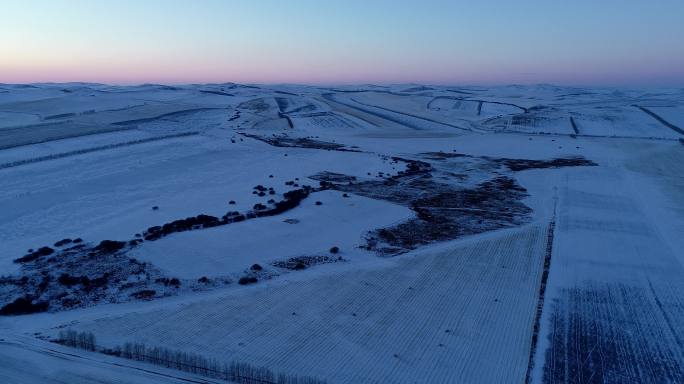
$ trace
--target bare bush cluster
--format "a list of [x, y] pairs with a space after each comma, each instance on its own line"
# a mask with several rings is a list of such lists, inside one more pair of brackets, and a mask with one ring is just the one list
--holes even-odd
[[58, 340], [55, 341], [66, 346], [79, 348], [91, 351], [95, 351], [96, 349], [95, 337], [94, 337], [93, 333], [87, 332], [77, 332], [73, 330], [68, 330], [66, 331], [60, 331]]
[[121, 347], [117, 347], [113, 349], [98, 347], [95, 341], [95, 336], [89, 332], [79, 332], [72, 330], [60, 331], [58, 338], [54, 342], [67, 346], [84, 349], [90, 351], [97, 351], [107, 354], [166, 367], [207, 377], [229, 381], [242, 384], [325, 384], [325, 381], [310, 377], [285, 374], [277, 374], [266, 368], [235, 361], [229, 363], [221, 362], [217, 359], [205, 357], [199, 354], [158, 347], [149, 347], [141, 343], [126, 343]]
[[117, 348], [114, 352], [122, 357], [175, 369], [208, 377], [231, 381], [242, 384], [324, 384], [325, 382], [315, 378], [283, 374], [276, 374], [268, 369], [234, 361], [230, 363], [224, 363], [212, 358], [208, 358], [198, 354], [157, 347], [148, 347], [144, 344], [138, 343], [127, 343], [121, 348]]

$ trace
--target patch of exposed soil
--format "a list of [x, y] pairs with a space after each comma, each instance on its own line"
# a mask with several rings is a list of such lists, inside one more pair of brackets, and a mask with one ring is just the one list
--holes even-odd
[[238, 133], [244, 136], [255, 139], [277, 147], [291, 147], [315, 149], [343, 151], [348, 152], [361, 152], [353, 148], [349, 148], [342, 144], [316, 140], [308, 138], [300, 138], [284, 136], [270, 136], [272, 137], [249, 134], [242, 132]]
[[[88, 306], [104, 302], [122, 302], [132, 300], [146, 300], [176, 294], [181, 289], [200, 290], [231, 282], [230, 278], [209, 279], [205, 277], [195, 280], [182, 280], [168, 277], [152, 265], [129, 257], [127, 253], [145, 241], [154, 241], [173, 233], [221, 226], [259, 217], [278, 215], [296, 207], [313, 192], [323, 190], [328, 187], [316, 188], [306, 186], [284, 193], [283, 200], [267, 205], [257, 204], [254, 209], [246, 213], [230, 212], [220, 218], [202, 214], [151, 227], [131, 240], [125, 241], [105, 240], [96, 245], [68, 239], [58, 241], [53, 248], [45, 246], [29, 252], [14, 261], [22, 265], [19, 275], [0, 278], [0, 315], [13, 315], [47, 311], [53, 311]], [[249, 278], [270, 278], [273, 272], [252, 270]]]
[[529, 194], [512, 176], [509, 172], [537, 168], [554, 168], [568, 166], [597, 165], [583, 158], [574, 158], [543, 160], [533, 160], [477, 157], [455, 153], [433, 152], [420, 155], [422, 160], [393, 159], [407, 163], [407, 169], [383, 180], [375, 180], [358, 182], [338, 174], [320, 173], [311, 177], [330, 188], [367, 197], [389, 201], [406, 206], [415, 212], [417, 217], [396, 225], [371, 231], [366, 236], [366, 248], [382, 255], [396, 255], [426, 244], [523, 224], [529, 221], [532, 210], [521, 202]]
[[286, 260], [275, 261], [271, 264], [275, 267], [291, 270], [301, 270], [315, 265], [340, 262], [345, 260], [341, 256], [329, 255], [322, 256], [301, 256], [290, 258]]
[[503, 165], [510, 170], [515, 172], [533, 169], [539, 169], [556, 168], [576, 166], [597, 166], [598, 164], [581, 156], [576, 156], [543, 160], [518, 159], [508, 158], [499, 158], [483, 156], [474, 156], [453, 152], [429, 152], [422, 154], [425, 159], [432, 160], [446, 160], [460, 158], [480, 159], [494, 163]]
[[536, 160], [514, 159], [500, 159], [499, 161], [501, 162], [512, 171], [516, 172], [531, 169], [559, 168], [563, 167], [580, 166], [597, 166], [598, 164], [592, 161], [579, 156], [575, 157], [559, 158], [548, 160]]
[[136, 293], [145, 290], [154, 292], [152, 297], [170, 295], [180, 286], [180, 281], [176, 278], [173, 285], [166, 283], [161, 272], [148, 263], [140, 262], [125, 255], [126, 251], [130, 246], [126, 243], [106, 240], [97, 245], [80, 244], [38, 256], [34, 253], [33, 257], [17, 259], [22, 263], [21, 275], [3, 278], [0, 282], [0, 302], [5, 305], [0, 311], [4, 314], [20, 314], [28, 312], [20, 308], [12, 309], [11, 304], [20, 298], [36, 305], [43, 303], [42, 311], [63, 309], [86, 306], [99, 302], [115, 302], [126, 301], [130, 297], [137, 298]]

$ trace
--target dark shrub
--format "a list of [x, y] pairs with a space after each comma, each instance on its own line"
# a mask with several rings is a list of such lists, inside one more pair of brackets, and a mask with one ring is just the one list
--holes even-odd
[[52, 248], [46, 246], [39, 248], [39, 249], [24, 256], [13, 261], [20, 263], [23, 263], [33, 261], [39, 258], [40, 257], [49, 255], [55, 252]]
[[28, 296], [24, 296], [26, 297], [21, 297], [12, 302], [7, 304], [0, 309], [0, 315], [17, 315], [28, 314], [47, 311], [48, 306], [48, 302], [38, 302], [34, 304], [32, 298]]
[[120, 241], [104, 240], [99, 243], [99, 245], [95, 247], [95, 250], [98, 251], [106, 253], [112, 253], [117, 251], [123, 248], [126, 244], [126, 242]]
[[262, 197], [266, 195], [264, 192], [260, 192], [259, 191], [258, 196]]
[[263, 270], [263, 267], [258, 264], [253, 264], [250, 269], [254, 271], [259, 271]]
[[319, 206], [323, 204], [322, 203], [321, 201], [317, 201], [316, 200], [315, 205]]
[[205, 276], [204, 276], [200, 278], [199, 277], [198, 282], [203, 283], [209, 283], [209, 278], [208, 278]]
[[228, 204], [233, 205], [237, 203], [233, 200], [232, 200], [228, 202], [230, 203]]
[[330, 248], [329, 252], [333, 254], [337, 254], [339, 251], [339, 247], [335, 246], [334, 246]]
[[157, 210], [160, 208], [158, 206], [154, 206], [153, 205], [152, 210]]
[[59, 283], [65, 286], [70, 287], [79, 283], [81, 279], [79, 277], [75, 277], [70, 275], [66, 273], [63, 273], [58, 279]]
[[48, 274], [44, 274], [44, 275], [41, 281], [38, 285], [38, 290], [41, 292], [46, 290], [48, 286], [51, 279], [51, 276]]
[[109, 278], [109, 273], [104, 273], [101, 277], [89, 280], [89, 284], [88, 285], [92, 288], [97, 288], [102, 287], [107, 285]]
[[60, 247], [67, 244], [71, 243], [73, 241], [69, 238], [66, 238], [54, 243], [55, 248], [56, 247]]
[[302, 270], [307, 268], [306, 264], [305, 264], [301, 262], [297, 262], [293, 268], [295, 270]]
[[157, 232], [161, 230], [161, 226], [151, 226], [153, 227], [149, 227], [146, 231], [148, 233], [152, 233]]
[[130, 295], [131, 296], [137, 299], [149, 299], [153, 298], [156, 294], [156, 290], [151, 290], [147, 289], [149, 290], [143, 290], [135, 292]]
[[348, 198], [350, 196], [346, 193], [342, 193], [344, 194], [342, 195], [344, 198]]
[[245, 285], [252, 284], [258, 282], [258, 279], [255, 277], [241, 277], [238, 282], [241, 285]]
[[86, 287], [90, 286], [91, 282], [91, 280], [86, 276], [81, 276], [80, 279], [81, 284], [85, 287]]
[[77, 238], [73, 240], [73, 243], [78, 244], [82, 242], [83, 240], [81, 238]]
[[234, 216], [232, 220], [234, 221], [232, 222], [240, 222], [245, 220], [246, 219], [245, 215], [236, 215], [238, 216]]
[[164, 284], [165, 286], [169, 286], [169, 285], [177, 287], [181, 284], [179, 279], [177, 278], [171, 278], [171, 279], [163, 277], [164, 278], [159, 278], [155, 279], [155, 282]]
[[81, 301], [77, 299], [69, 297], [62, 299], [61, 303], [63, 307], [68, 308], [73, 307], [81, 303]]
[[42, 256], [46, 256], [51, 254], [55, 251], [52, 248], [45, 246], [40, 248], [34, 253], [37, 253], [41, 255]]
[[267, 208], [266, 206], [260, 203], [258, 203], [253, 206], [253, 209], [258, 210], [263, 210]]

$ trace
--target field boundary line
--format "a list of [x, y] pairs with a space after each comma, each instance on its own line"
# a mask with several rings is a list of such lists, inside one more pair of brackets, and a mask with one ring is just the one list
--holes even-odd
[[541, 319], [545, 299], [545, 295], [551, 263], [553, 247], [554, 234], [556, 223], [557, 208], [558, 202], [557, 187], [554, 187], [554, 198], [553, 213], [548, 225], [546, 246], [543, 264], [543, 269], [539, 289], [538, 301], [533, 326], [529, 357], [527, 370], [525, 378], [525, 384], [531, 383], [531, 375], [534, 365], [536, 350], [538, 343]]

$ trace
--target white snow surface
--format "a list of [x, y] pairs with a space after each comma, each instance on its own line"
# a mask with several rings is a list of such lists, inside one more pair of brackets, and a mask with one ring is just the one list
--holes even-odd
[[[328, 87], [222, 84], [114, 86], [84, 83], [1, 85], [0, 100], [0, 277], [18, 276], [26, 270], [13, 259], [62, 239], [81, 237], [90, 245], [105, 240], [129, 240], [149, 227], [200, 214], [220, 217], [229, 211], [249, 212], [257, 203], [283, 199], [283, 193], [304, 185], [319, 186], [311, 176], [327, 171], [381, 183], [406, 167], [391, 157], [420, 158], [421, 153], [441, 151], [479, 157], [544, 160], [581, 156], [599, 165], [506, 172], [528, 191], [523, 203], [533, 210], [526, 224], [418, 247], [393, 257], [381, 257], [363, 247], [369, 232], [417, 217], [409, 204], [330, 190], [314, 193], [289, 212], [218, 227], [193, 230], [142, 243], [127, 255], [183, 279], [238, 277], [260, 263], [269, 276], [252, 285], [220, 284], [205, 290], [182, 289], [178, 295], [153, 300], [106, 303], [66, 311], [0, 317], [0, 383], [88, 383], [220, 382], [167, 368], [57, 345], [43, 340], [66, 328], [94, 333], [98, 346], [110, 348], [133, 342], [249, 363], [283, 373], [316, 376], [330, 383], [427, 383], [684, 382], [684, 174], [684, 93], [678, 89], [620, 89], [561, 87], [549, 85], [488, 87], [402, 84]], [[292, 271], [274, 267], [273, 262], [304, 256], [327, 256], [332, 246], [339, 246], [341, 261]], [[469, 186], [469, 180], [496, 176], [493, 169], [467, 169], [466, 165], [450, 174], [458, 185]], [[276, 191], [261, 197], [252, 192], [258, 184]]]

